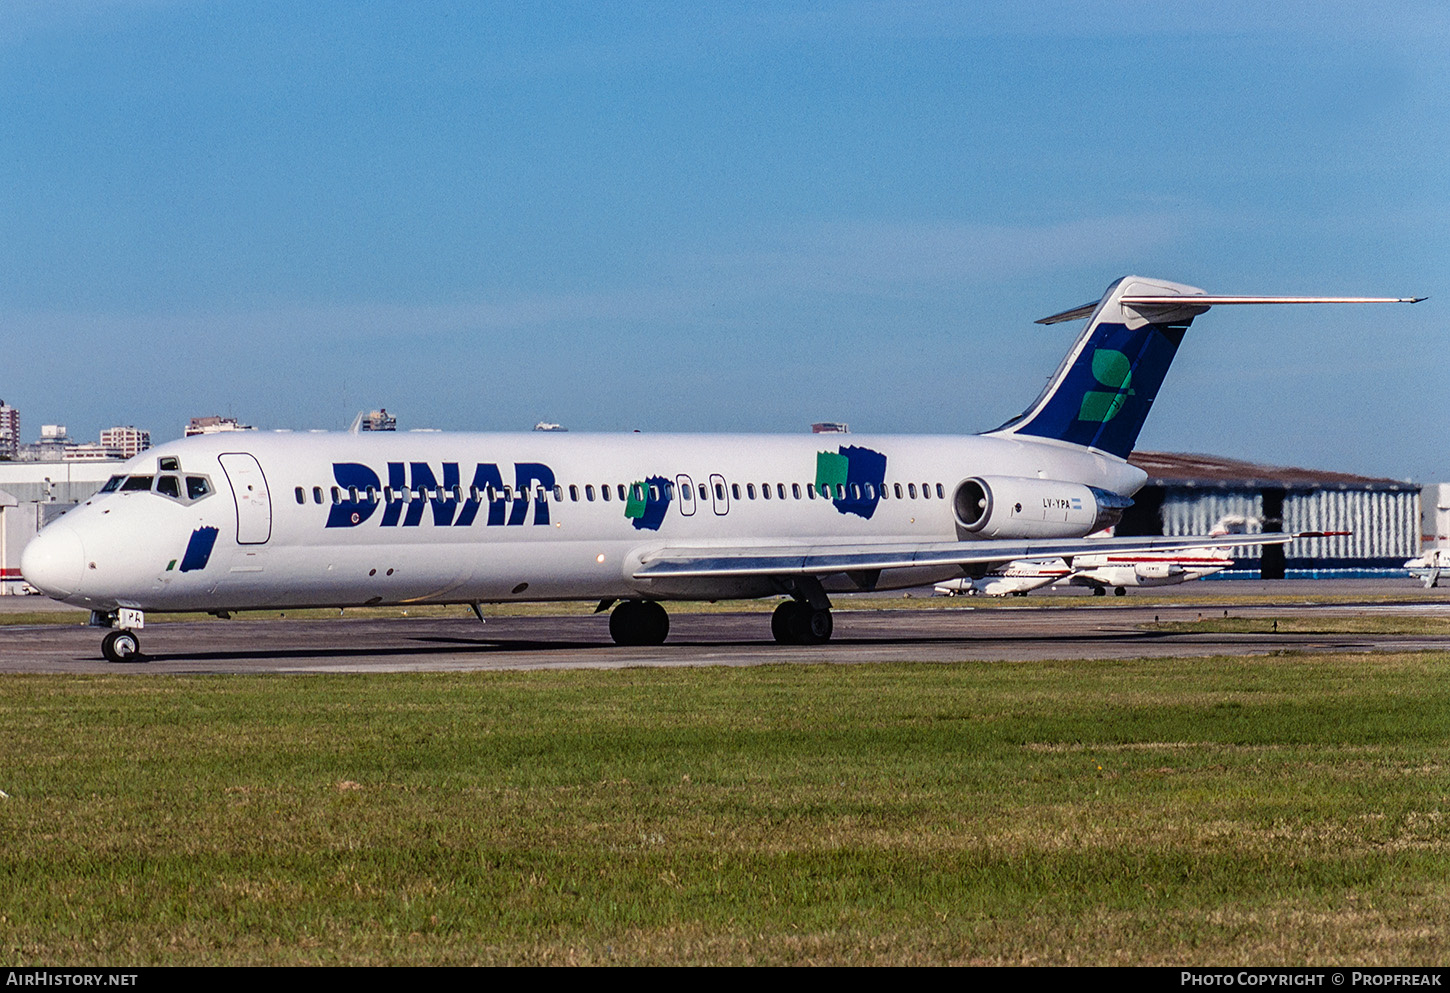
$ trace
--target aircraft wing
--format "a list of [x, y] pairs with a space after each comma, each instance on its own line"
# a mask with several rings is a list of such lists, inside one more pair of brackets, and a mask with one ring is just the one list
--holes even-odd
[[1070, 567], [1073, 556], [1094, 553], [1168, 551], [1283, 544], [1300, 537], [1326, 537], [1328, 532], [1272, 533], [1207, 536], [1143, 537], [925, 542], [905, 544], [831, 543], [767, 546], [664, 547], [644, 553], [633, 576], [637, 579], [720, 577], [823, 575], [846, 572], [991, 564], [1023, 559], [1064, 558]]

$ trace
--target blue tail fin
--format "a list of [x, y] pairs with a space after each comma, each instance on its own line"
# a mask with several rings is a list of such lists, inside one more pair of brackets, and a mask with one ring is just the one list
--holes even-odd
[[[1132, 450], [1177, 349], [1192, 319], [1208, 307], [1193, 305], [1192, 298], [1205, 292], [1190, 286], [1129, 276], [1111, 285], [1100, 301], [1042, 320], [1042, 324], [1089, 317], [1088, 324], [1041, 395], [1027, 411], [990, 434], [1032, 436], [1055, 439], [1126, 458]], [[1121, 297], [1185, 297], [1183, 304], [1158, 302], [1151, 306], [1131, 306], [1121, 301]]]

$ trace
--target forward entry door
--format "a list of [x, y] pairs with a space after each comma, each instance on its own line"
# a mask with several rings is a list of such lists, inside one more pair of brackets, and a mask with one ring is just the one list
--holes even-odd
[[237, 540], [239, 544], [263, 544], [269, 540], [272, 522], [269, 490], [260, 465], [253, 455], [246, 453], [226, 453], [219, 456], [219, 460], [231, 486], [237, 511]]

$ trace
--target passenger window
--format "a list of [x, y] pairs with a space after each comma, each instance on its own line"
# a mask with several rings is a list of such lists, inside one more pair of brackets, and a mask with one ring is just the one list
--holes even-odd
[[886, 484], [883, 483], [880, 489], [880, 499], [885, 500], [890, 498], [890, 487]]
[[562, 485], [556, 485], [553, 490], [553, 495], [555, 502], [562, 502], [564, 498], [564, 489]]
[[601, 487], [601, 496], [606, 502], [612, 499], [611, 492], [609, 484], [603, 484]]
[[929, 483], [924, 483], [922, 486], [922, 494], [924, 499], [931, 499], [931, 489]]
[[205, 477], [195, 476], [186, 476], [187, 497], [192, 500], [197, 500], [209, 495], [212, 491], [209, 482]]
[[714, 486], [716, 499], [722, 502], [725, 498], [725, 494], [724, 485], [721, 483], [716, 483]]
[[622, 501], [627, 500], [625, 484], [617, 484], [619, 499]]
[[314, 486], [312, 491], [314, 504], [323, 504], [323, 496], [321, 487]]
[[135, 475], [127, 478], [120, 488], [123, 491], [148, 491], [152, 489], [153, 477], [149, 475]]
[[894, 485], [894, 494], [896, 499], [903, 499], [903, 491], [902, 486], [899, 482]]
[[591, 484], [586, 484], [585, 489], [585, 493], [586, 501], [591, 502], [595, 501], [595, 493], [594, 488]]
[[845, 484], [837, 483], [839, 484], [835, 484], [836, 492], [836, 499], [840, 500], [845, 499]]
[[943, 484], [939, 483], [936, 486], [936, 494], [938, 498], [944, 499], [944, 488]]
[[741, 498], [740, 485], [737, 483], [731, 485], [731, 489], [733, 498], [738, 501]]
[[174, 476], [167, 475], [158, 477], [157, 481], [156, 490], [158, 494], [176, 499], [181, 499], [180, 480]]
[[801, 488], [799, 483], [792, 483], [792, 495], [795, 500], [801, 500]]
[[[303, 487], [299, 486], [295, 488], [295, 496], [296, 502], [300, 505], [305, 504], [306, 500]], [[161, 489], [160, 485], [158, 485], [158, 491], [162, 490]]]
[[709, 498], [708, 490], [705, 483], [698, 484], [699, 496], [701, 500], [708, 500]]
[[756, 493], [754, 483], [748, 483], [746, 487], [747, 498], [751, 500], [756, 499]]
[[569, 497], [572, 502], [578, 502], [580, 497], [578, 485], [571, 484], [568, 489]]
[[659, 487], [656, 483], [649, 486], [650, 498], [655, 501], [659, 500], [661, 495]]
[[816, 489], [814, 484], [807, 484], [805, 491], [808, 499], [813, 500], [816, 498]]
[[913, 483], [908, 483], [908, 494], [911, 499], [917, 499], [916, 485]]

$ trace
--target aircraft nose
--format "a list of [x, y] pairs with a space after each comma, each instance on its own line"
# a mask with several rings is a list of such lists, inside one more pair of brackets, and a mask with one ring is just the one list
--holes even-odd
[[58, 523], [44, 529], [25, 546], [21, 559], [21, 572], [27, 582], [53, 598], [62, 599], [75, 593], [80, 587], [85, 565], [85, 555], [80, 536], [70, 527]]

